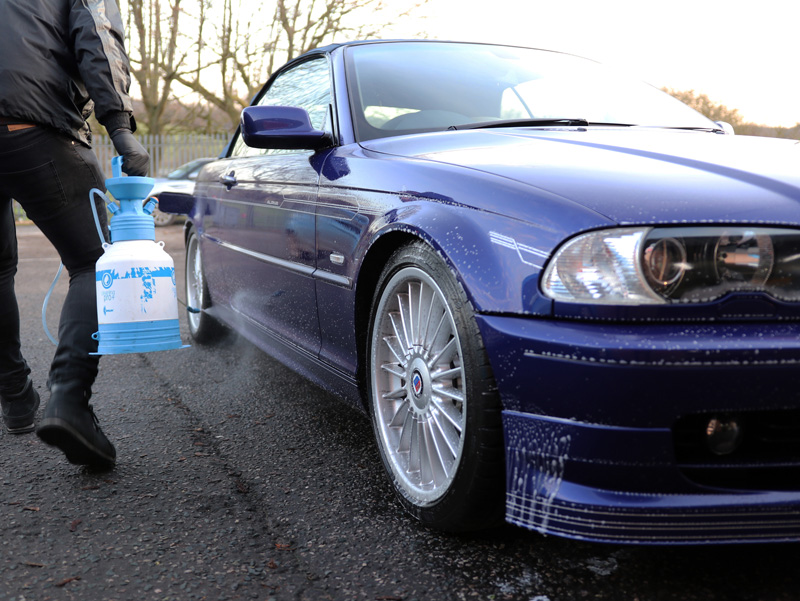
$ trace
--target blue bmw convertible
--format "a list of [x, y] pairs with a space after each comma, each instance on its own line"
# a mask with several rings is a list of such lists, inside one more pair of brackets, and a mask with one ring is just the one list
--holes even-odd
[[232, 329], [318, 385], [361, 408], [372, 421], [380, 455], [400, 503], [424, 525], [454, 531], [489, 527], [503, 520], [548, 534], [598, 541], [649, 544], [797, 541], [800, 535], [800, 142], [739, 136], [660, 91], [589, 60], [554, 52], [494, 45], [424, 41], [371, 41], [328, 46], [306, 53], [277, 70], [243, 114], [241, 124], [220, 158], [204, 167], [186, 204], [187, 294], [191, 335], [204, 344]]

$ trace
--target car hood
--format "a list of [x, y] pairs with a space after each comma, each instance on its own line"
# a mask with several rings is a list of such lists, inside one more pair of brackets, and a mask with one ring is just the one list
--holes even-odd
[[504, 178], [563, 197], [621, 224], [708, 222], [752, 222], [800, 225], [800, 141], [725, 135], [705, 132], [641, 128], [581, 128], [556, 130], [494, 129], [444, 132], [369, 141], [361, 145], [372, 151], [463, 167], [478, 174]]

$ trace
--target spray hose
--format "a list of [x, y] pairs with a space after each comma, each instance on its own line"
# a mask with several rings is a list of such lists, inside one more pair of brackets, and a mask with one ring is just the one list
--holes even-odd
[[60, 263], [56, 274], [49, 288], [44, 300], [42, 308], [42, 322], [44, 331], [48, 338], [55, 346], [58, 342], [51, 334], [47, 326], [46, 313], [48, 302], [63, 270], [63, 263]]
[[[60, 263], [56, 274], [52, 282], [44, 299], [42, 310], [42, 323], [45, 334], [54, 345], [58, 345], [58, 341], [50, 332], [47, 324], [46, 315], [47, 307], [52, 294], [63, 270], [63, 263]], [[106, 206], [110, 202], [102, 190], [95, 188], [91, 188], [89, 195], [90, 203], [98, 235], [103, 246], [107, 243], [100, 224], [94, 197], [97, 195], [104, 200]]]

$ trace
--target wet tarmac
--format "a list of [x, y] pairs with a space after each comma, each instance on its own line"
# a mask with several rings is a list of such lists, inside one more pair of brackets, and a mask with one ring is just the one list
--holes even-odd
[[[119, 465], [111, 471], [95, 472], [68, 464], [59, 453], [33, 436], [0, 433], [0, 546], [2, 550], [0, 600], [291, 600], [493, 600], [556, 601], [578, 599], [639, 600], [792, 600], [800, 597], [800, 545], [646, 548], [598, 545], [547, 537], [508, 526], [480, 534], [456, 536], [426, 530], [402, 512], [382, 471], [368, 420], [359, 412], [312, 386], [244, 341], [231, 338], [219, 346], [104, 357], [92, 401], [104, 429], [117, 448]], [[46, 402], [45, 380], [53, 349], [41, 326], [41, 303], [59, 262], [52, 249], [34, 226], [21, 226], [18, 235], [21, 258], [17, 286], [23, 318], [24, 352], [32, 367], [35, 384]], [[183, 278], [181, 225], [156, 230], [176, 262], [180, 298]], [[48, 310], [50, 329], [55, 332], [66, 279], [59, 283]]]

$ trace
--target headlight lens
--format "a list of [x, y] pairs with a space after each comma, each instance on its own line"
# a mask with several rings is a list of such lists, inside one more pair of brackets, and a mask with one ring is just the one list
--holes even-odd
[[739, 282], [759, 286], [765, 285], [770, 275], [774, 265], [774, 249], [771, 238], [768, 234], [760, 233], [756, 230], [744, 230], [735, 232], [725, 232], [718, 240], [715, 251], [715, 260], [718, 278], [723, 281]]
[[672, 237], [663, 237], [647, 241], [644, 247], [642, 261], [645, 277], [653, 290], [661, 295], [666, 296], [680, 284], [686, 272], [687, 267], [686, 260], [686, 248], [680, 240]]
[[571, 240], [557, 252], [545, 272], [544, 279], [545, 294], [553, 299], [571, 302], [605, 304], [648, 304], [665, 302], [646, 282], [639, 259], [643, 241], [648, 229], [619, 229], [588, 233]]
[[800, 301], [800, 232], [787, 229], [733, 226], [727, 227], [623, 228], [586, 233], [568, 241], [554, 254], [543, 275], [542, 288], [547, 297], [564, 302], [598, 304], [632, 305], [711, 301], [733, 291], [763, 291], [781, 300]]

